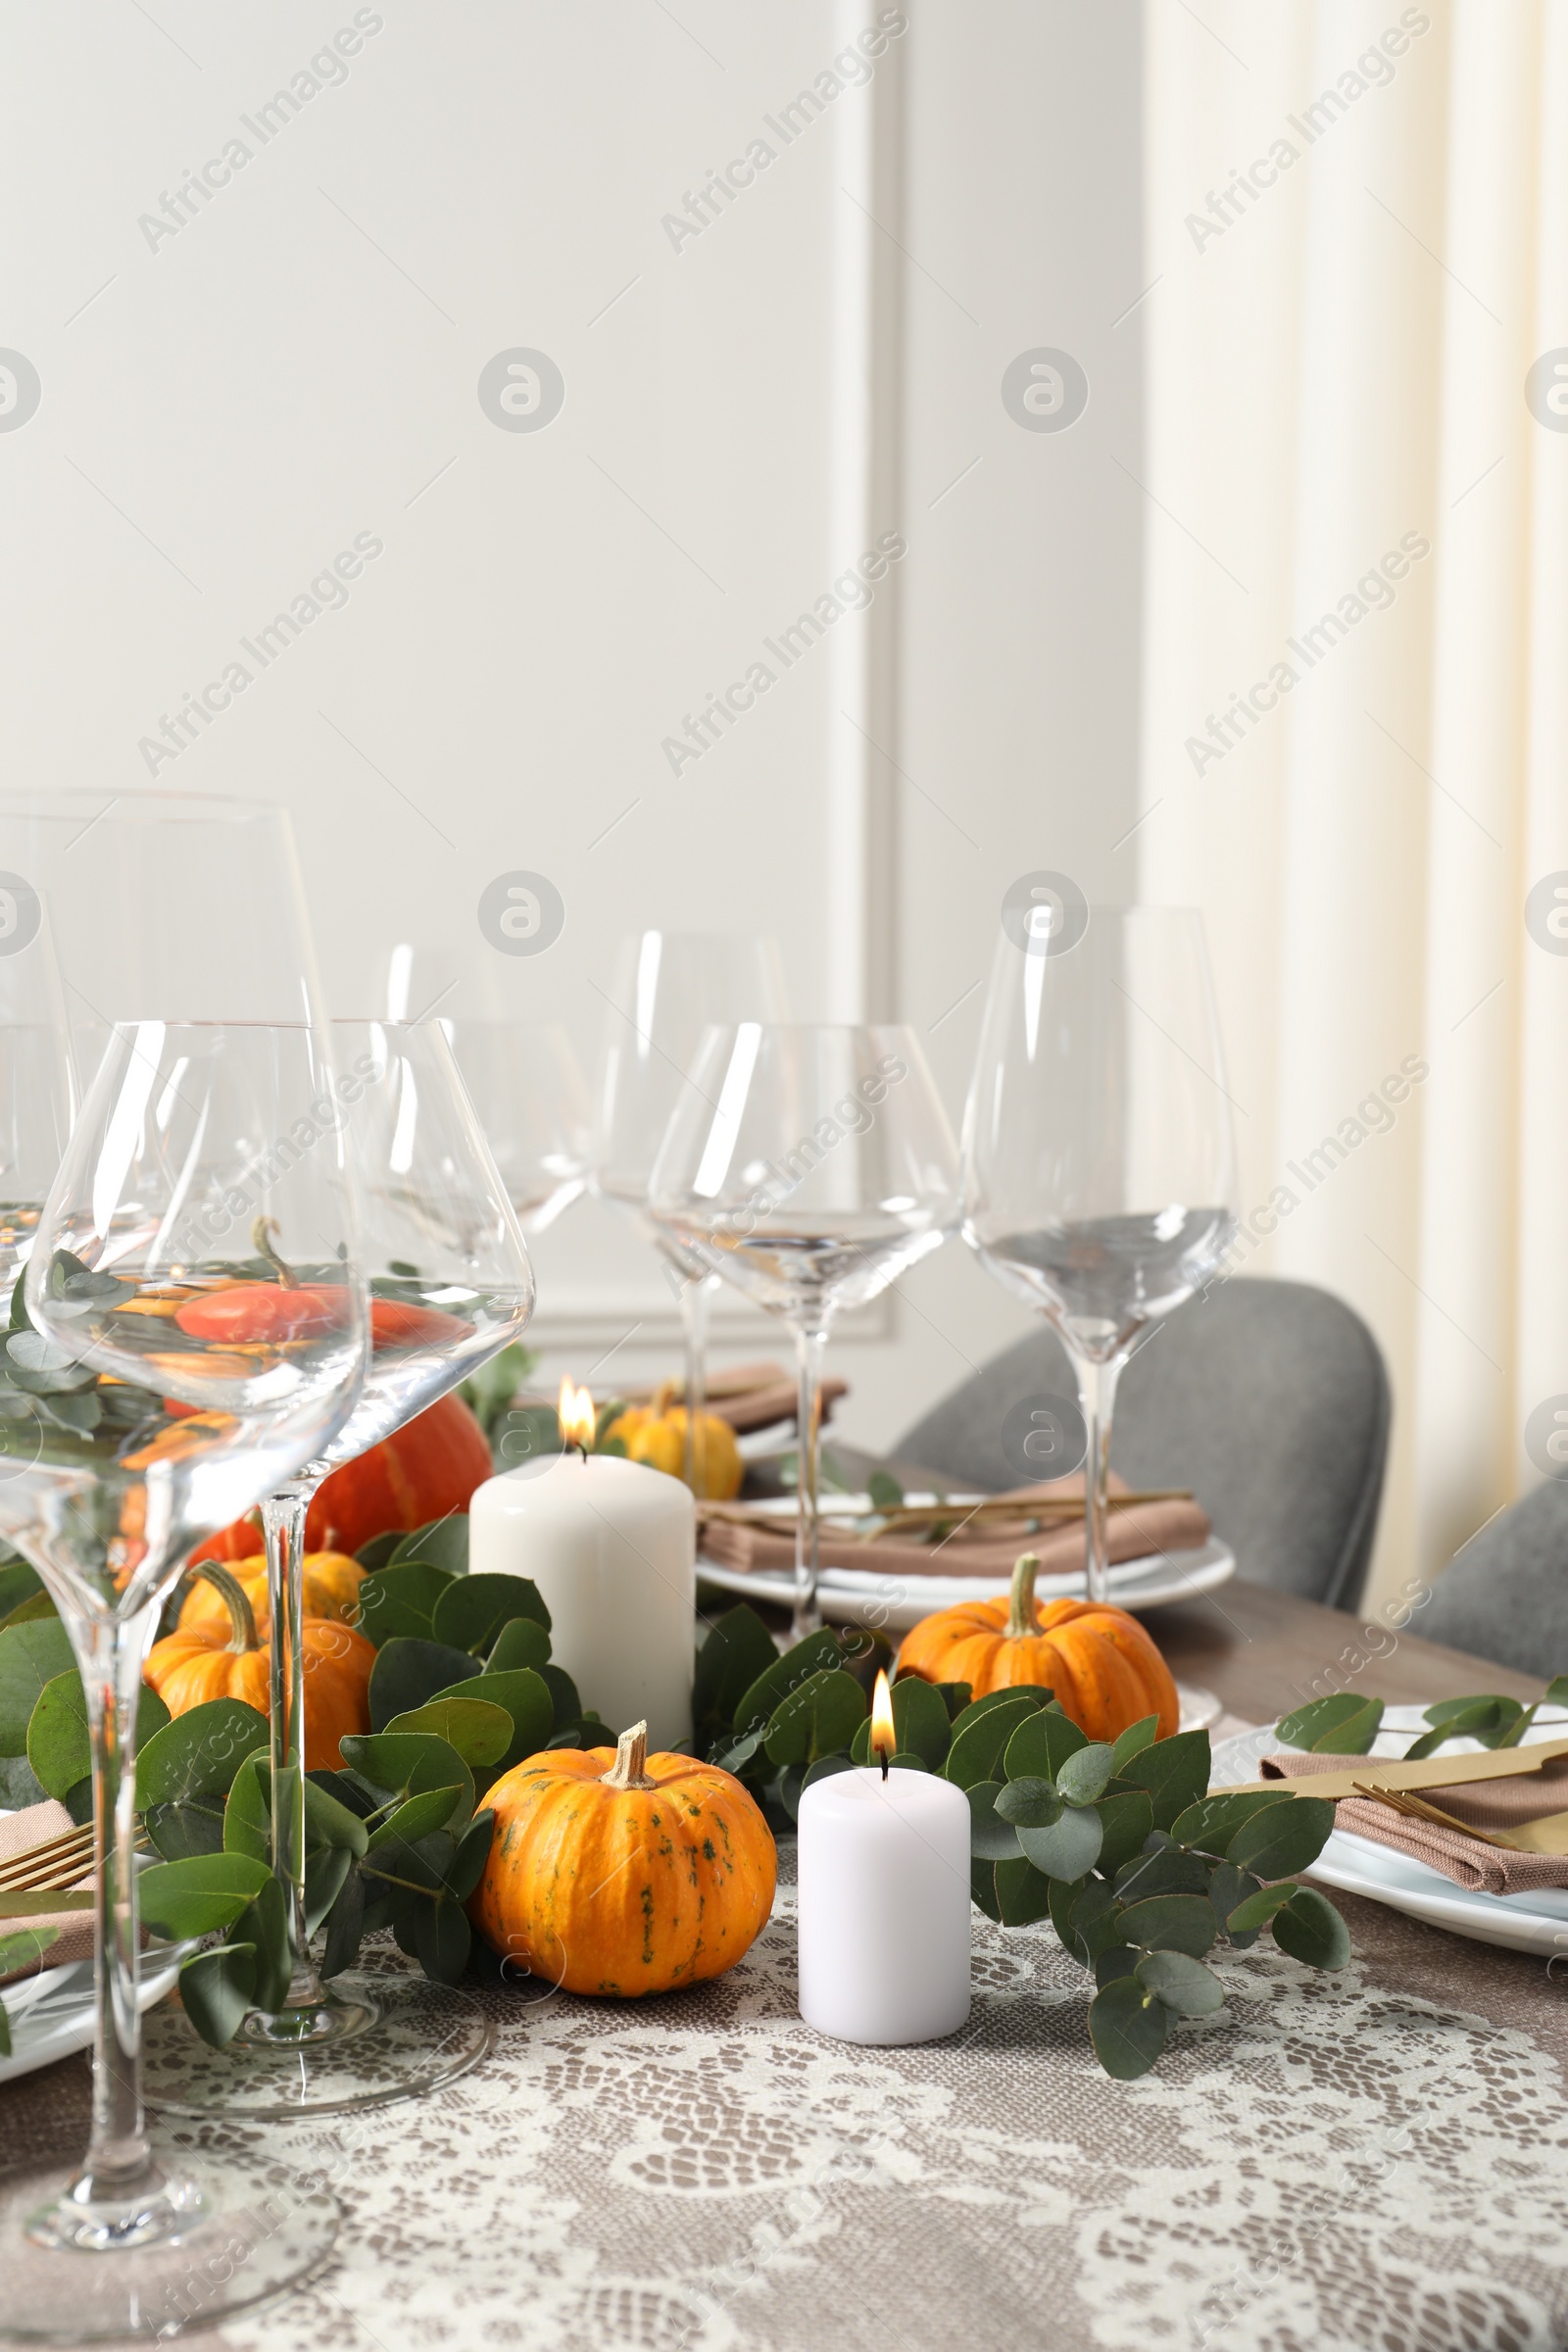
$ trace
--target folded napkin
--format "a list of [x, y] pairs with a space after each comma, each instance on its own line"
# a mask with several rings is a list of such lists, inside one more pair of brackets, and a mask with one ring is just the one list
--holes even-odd
[[[1018, 1489], [988, 1500], [1015, 1500], [1017, 1517], [963, 1526], [964, 1506], [955, 1506], [956, 1531], [938, 1544], [914, 1542], [906, 1535], [882, 1535], [868, 1541], [824, 1521], [819, 1541], [822, 1568], [850, 1569], [892, 1577], [965, 1577], [1004, 1582], [1021, 1552], [1034, 1550], [1041, 1560], [1041, 1580], [1082, 1572], [1085, 1549], [1081, 1473], [1071, 1478]], [[1108, 1554], [1112, 1562], [1201, 1546], [1209, 1538], [1207, 1514], [1192, 1499], [1173, 1499], [1129, 1506], [1109, 1514]], [[701, 1512], [703, 1523], [702, 1549], [717, 1563], [735, 1570], [778, 1573], [793, 1568], [795, 1530], [792, 1518], [765, 1529]], [[1064, 1497], [1077, 1500], [1080, 1516], [1031, 1527], [1030, 1501]], [[1125, 1484], [1112, 1476], [1111, 1493], [1126, 1493]]]
[[[94, 1914], [90, 1911], [48, 1913], [0, 1920], [0, 1936], [27, 1930], [58, 1931], [58, 1938], [42, 1958], [0, 1978], [0, 1984], [29, 1976], [42, 1967], [56, 1967], [90, 1958], [94, 1949]], [[50, 1798], [43, 1802], [0, 1818], [0, 1863], [76, 1827], [64, 1804]], [[92, 1869], [71, 1884], [78, 1887], [93, 1886], [94, 1873]]]
[[[1396, 1849], [1437, 1870], [1466, 1889], [1503, 1895], [1544, 1887], [1568, 1887], [1568, 1856], [1514, 1853], [1358, 1796], [1338, 1800], [1336, 1827]], [[1545, 1763], [1539, 1771], [1514, 1778], [1422, 1788], [1419, 1795], [1454, 1816], [1489, 1831], [1503, 1832], [1568, 1808], [1568, 1755]], [[1285, 1751], [1263, 1758], [1260, 1777], [1307, 1780], [1319, 1773], [1375, 1768], [1372, 1758]]]

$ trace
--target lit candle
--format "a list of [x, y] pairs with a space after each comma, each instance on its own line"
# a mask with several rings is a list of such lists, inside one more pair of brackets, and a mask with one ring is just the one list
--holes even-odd
[[888, 1766], [896, 1740], [886, 1679], [878, 1674], [870, 1741], [877, 1764], [821, 1778], [805, 1790], [799, 1812], [799, 2004], [804, 2022], [838, 2039], [866, 2045], [904, 2045], [937, 2039], [962, 2028], [970, 2008], [970, 1810], [964, 1791], [928, 1772]]
[[651, 1748], [668, 1749], [691, 1736], [695, 1608], [695, 1504], [683, 1481], [619, 1456], [588, 1454], [595, 1425], [592, 1396], [564, 1381], [562, 1427], [567, 1449], [489, 1480], [476, 1491], [470, 1503], [470, 1571], [531, 1578], [551, 1612], [551, 1657], [572, 1677], [584, 1706], [592, 1708], [615, 1731], [646, 1720]]

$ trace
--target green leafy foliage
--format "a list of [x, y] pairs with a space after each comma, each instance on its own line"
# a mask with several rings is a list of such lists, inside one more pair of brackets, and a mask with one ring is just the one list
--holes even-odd
[[1276, 1729], [1284, 1744], [1305, 1750], [1348, 1754], [1368, 1754], [1382, 1723], [1384, 1701], [1346, 1691], [1324, 1697], [1281, 1718]]
[[[1350, 1949], [1345, 1923], [1322, 1894], [1293, 1880], [1318, 1856], [1334, 1825], [1334, 1805], [1280, 1784], [1209, 1797], [1209, 1738], [1203, 1730], [1157, 1740], [1152, 1717], [1111, 1743], [1090, 1742], [1052, 1700], [1015, 1719], [983, 1701], [956, 1720], [946, 1772], [967, 1788], [971, 1814], [972, 1893], [987, 1914], [1008, 1928], [1049, 1918], [1066, 1954], [1096, 1979], [1088, 2013], [1090, 2039], [1103, 2069], [1119, 2080], [1133, 2080], [1155, 2064], [1177, 2020], [1210, 2017], [1224, 2005], [1224, 1983], [1206, 1961], [1218, 1943], [1245, 1949], [1270, 1925], [1280, 1948], [1308, 1966], [1343, 1967]], [[988, 1755], [994, 1764], [985, 1778], [967, 1779], [968, 1761]]]
[[[32, 1971], [58, 1938], [59, 1931], [23, 1930], [7, 1935], [0, 1935], [0, 1979], [13, 1976], [24, 1970]], [[0, 1996], [0, 2059], [12, 2055], [10, 2025], [3, 1998]]]
[[496, 1431], [510, 1410], [514, 1397], [537, 1365], [538, 1357], [521, 1344], [514, 1341], [497, 1352], [460, 1385], [459, 1394], [470, 1407], [488, 1440], [494, 1441]]

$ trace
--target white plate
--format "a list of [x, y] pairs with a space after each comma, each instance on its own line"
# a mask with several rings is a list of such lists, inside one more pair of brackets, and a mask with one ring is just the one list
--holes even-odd
[[[0, 2060], [0, 2084], [90, 2045], [94, 2032], [93, 1965], [90, 1958], [69, 1966], [42, 1971], [35, 1979], [22, 1981], [0, 1993], [10, 2016], [12, 2054]], [[194, 1943], [149, 1945], [142, 1953], [137, 2002], [143, 2013], [174, 1985], [181, 1961], [196, 1947]]]
[[[1372, 1840], [1337, 1829], [1307, 1875], [1340, 1890], [1359, 1894], [1454, 1933], [1507, 1948], [1568, 1957], [1568, 1888], [1543, 1888], [1505, 1897], [1464, 1889], [1442, 1873]], [[1211, 1785], [1220, 1786], [1255, 1779], [1260, 1758], [1280, 1747], [1274, 1725], [1220, 1742], [1214, 1753]], [[1427, 1726], [1420, 1707], [1389, 1707], [1372, 1752], [1376, 1756], [1398, 1756]], [[1525, 1736], [1525, 1745], [1562, 1738], [1568, 1726], [1568, 1710], [1544, 1708]], [[1480, 1752], [1480, 1741], [1456, 1740], [1444, 1754]]]
[[[825, 1620], [906, 1632], [931, 1613], [966, 1602], [1006, 1597], [1007, 1578], [911, 1576], [829, 1567], [818, 1578], [818, 1601]], [[1117, 1604], [1131, 1610], [1206, 1592], [1235, 1575], [1235, 1556], [1226, 1545], [1213, 1539], [1201, 1546], [1125, 1561], [1109, 1568], [1109, 1583]], [[699, 1553], [698, 1579], [736, 1595], [791, 1606], [795, 1594], [792, 1572], [736, 1571]], [[1083, 1571], [1076, 1569], [1039, 1578], [1039, 1598], [1081, 1597], [1086, 1590]], [[794, 1498], [786, 1497], [758, 1506], [773, 1515], [794, 1517]], [[956, 1507], [983, 1498], [950, 1496]], [[911, 1502], [934, 1499], [910, 1495]]]

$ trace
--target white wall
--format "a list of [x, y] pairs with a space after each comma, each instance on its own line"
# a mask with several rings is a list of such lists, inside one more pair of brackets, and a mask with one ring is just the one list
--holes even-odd
[[[357, 19], [352, 5], [160, 0], [152, 15], [112, 0], [38, 11], [0, 9], [0, 210], [9, 224], [0, 339], [38, 369], [38, 413], [0, 439], [0, 713], [13, 776], [127, 789], [160, 784], [283, 798], [294, 809], [329, 993], [345, 1011], [379, 1004], [390, 946], [406, 940], [448, 1009], [582, 1017], [616, 934], [647, 923], [775, 930], [803, 1015], [899, 1014], [920, 1025], [956, 1116], [1001, 897], [1020, 869], [1065, 865], [1098, 897], [1131, 891], [1141, 539], [1140, 319], [1141, 263], [1137, 9], [915, 0], [866, 86], [849, 88], [788, 145], [762, 122], [827, 68], [878, 7], [474, 3], [445, 14], [380, 0], [342, 77], [263, 140], [243, 123]], [[834, 1349], [856, 1389], [841, 1427], [881, 1443], [1022, 1325], [1022, 1315], [955, 1246]], [[613, 1360], [626, 1378], [672, 1364], [673, 1311], [643, 1249], [599, 1211], [576, 1210], [539, 1250], [547, 1366], [585, 1370], [617, 1321], [643, 1326]], [[714, 747], [675, 776], [661, 744], [884, 530], [909, 548], [869, 612], [848, 615]], [[536, 960], [497, 956], [474, 917], [484, 885], [515, 866], [548, 873], [568, 908], [563, 939]], [[1088, 413], [1064, 434], [1023, 431], [1002, 407], [1000, 377], [1017, 352], [1049, 344], [1074, 353], [1091, 380]], [[514, 346], [545, 351], [564, 376], [564, 406], [541, 432], [498, 430], [476, 397], [484, 364]], [[362, 533], [380, 546], [348, 592], [267, 667], [241, 648]], [[662, 217], [759, 136], [776, 155], [722, 218], [674, 249]], [[138, 747], [236, 659], [250, 681], [175, 759]], [[174, 235], [140, 222], [235, 136], [252, 154]], [[172, 906], [233, 955], [264, 910]], [[723, 1327], [720, 1353], [758, 1346], [743, 1318]]]

